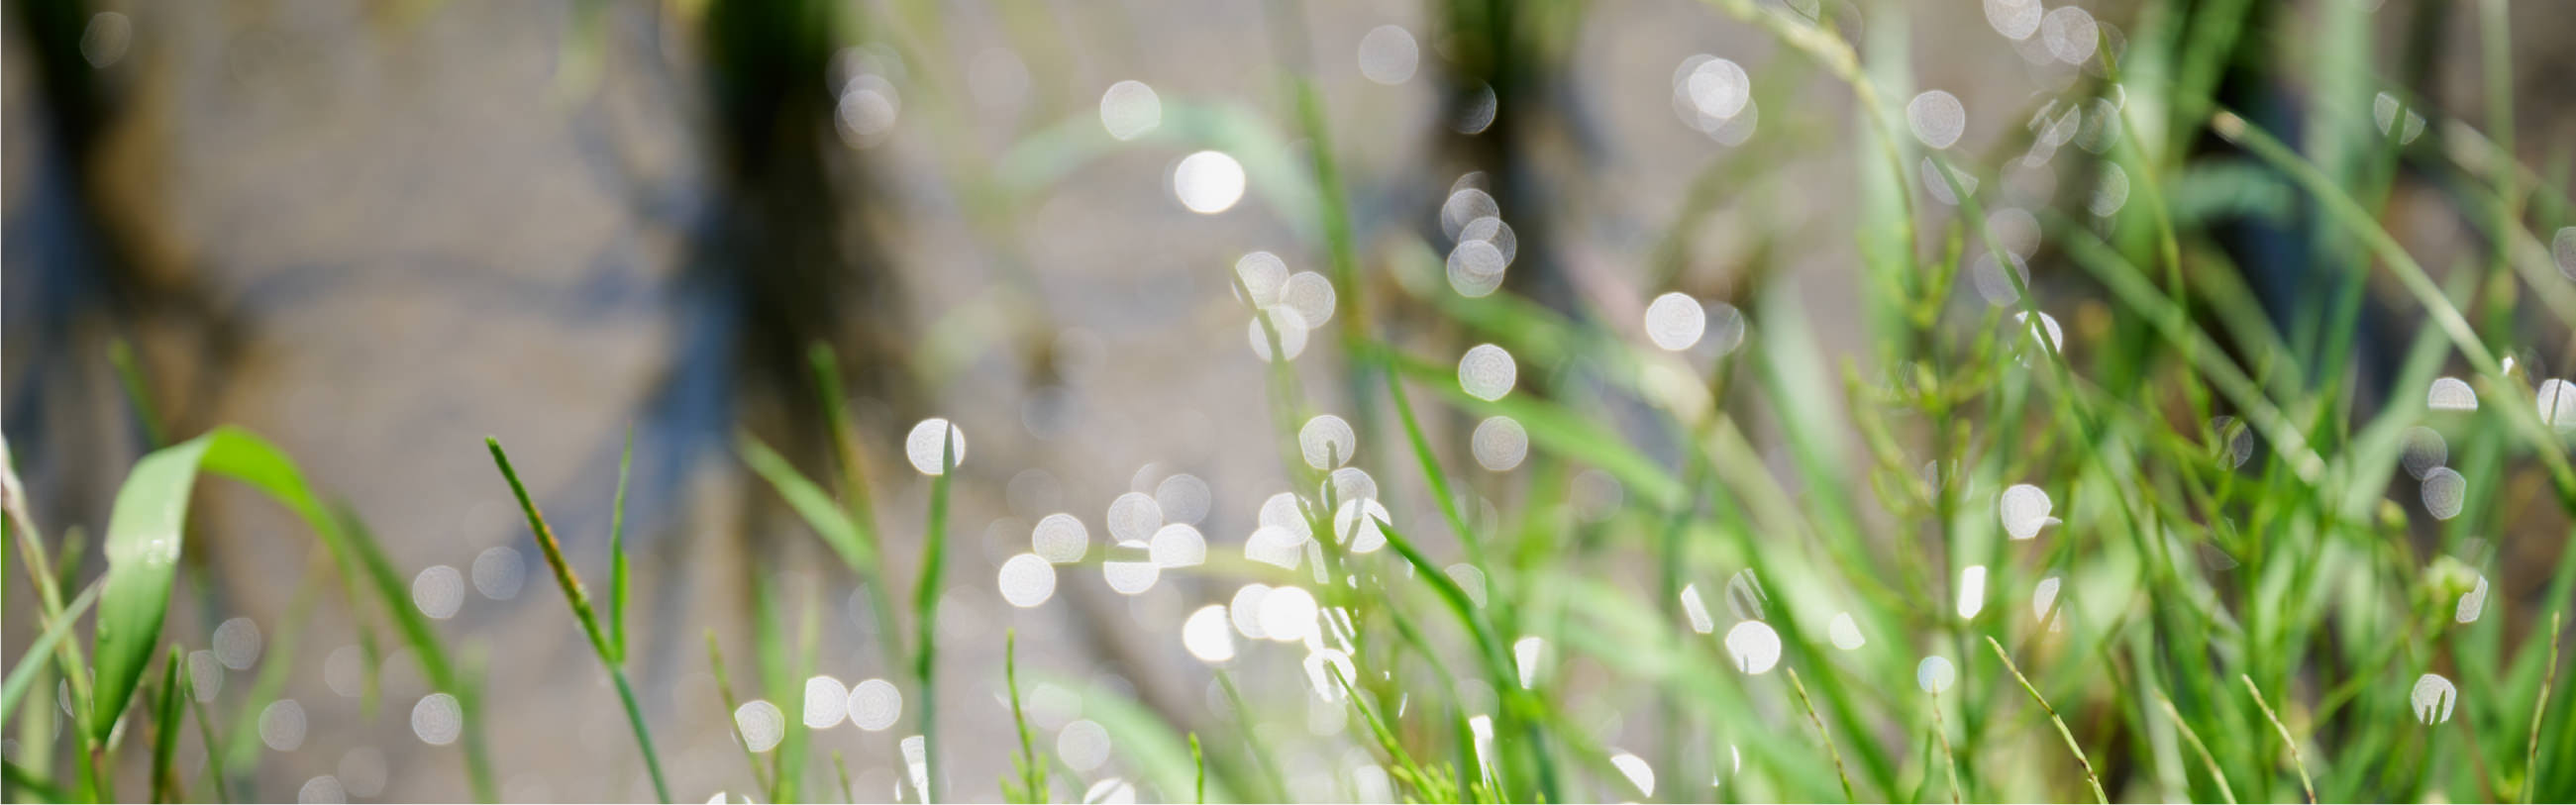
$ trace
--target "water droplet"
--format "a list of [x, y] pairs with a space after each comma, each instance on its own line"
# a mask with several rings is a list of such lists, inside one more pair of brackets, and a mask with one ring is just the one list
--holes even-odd
[[2457, 689], [2451, 681], [2438, 674], [2428, 673], [2421, 676], [2412, 687], [2410, 697], [2414, 713], [2420, 722], [2426, 724], [2438, 724], [2447, 722], [2450, 718], [2458, 696]]
[[455, 696], [442, 692], [430, 694], [419, 699], [412, 710], [410, 722], [415, 736], [424, 743], [435, 746], [443, 746], [455, 742], [462, 732], [464, 717], [460, 703]]
[[234, 670], [246, 670], [256, 663], [261, 653], [262, 639], [260, 630], [252, 620], [246, 617], [235, 617], [225, 621], [218, 626], [212, 637], [214, 655], [224, 667]]
[[1118, 542], [1144, 541], [1165, 523], [1159, 504], [1153, 496], [1131, 492], [1117, 497], [1108, 508], [1106, 520], [1111, 537]]
[[477, 591], [492, 600], [508, 600], [514, 598], [524, 586], [525, 566], [523, 556], [516, 550], [507, 546], [497, 546], [479, 552], [471, 567], [472, 580]]
[[1946, 149], [1956, 142], [1964, 132], [1966, 113], [1962, 104], [1954, 94], [1940, 90], [1930, 90], [1917, 95], [1906, 107], [1906, 115], [1909, 127], [1916, 138], [1929, 148]]
[[2560, 379], [2552, 378], [2543, 381], [2536, 392], [2537, 413], [2545, 423], [2550, 424], [2559, 434], [2576, 430], [2576, 385]]
[[1191, 474], [1178, 474], [1167, 478], [1157, 485], [1154, 495], [1154, 499], [1168, 521], [1195, 525], [1204, 519], [1212, 502], [1212, 492], [1206, 482]]
[[2100, 44], [2100, 32], [2095, 19], [2084, 9], [2070, 5], [2051, 10], [2043, 17], [2040, 34], [2049, 54], [2064, 64], [2074, 65], [2085, 63], [2094, 56]]
[[2477, 398], [2469, 384], [2459, 378], [2446, 376], [2434, 380], [2428, 392], [2427, 405], [2432, 410], [2455, 411], [2475, 411], [2478, 406]]
[[1254, 354], [1265, 363], [1272, 360], [1270, 333], [1265, 330], [1264, 321], [1269, 323], [1269, 329], [1275, 329], [1280, 349], [1285, 359], [1292, 360], [1302, 353], [1309, 338], [1309, 325], [1302, 315], [1284, 305], [1273, 305], [1261, 308], [1257, 315], [1248, 322], [1248, 337]]
[[1498, 400], [1512, 389], [1516, 383], [1517, 369], [1515, 360], [1508, 351], [1496, 345], [1488, 343], [1470, 348], [1461, 358], [1458, 367], [1458, 376], [1462, 387], [1470, 396], [1489, 401]]
[[298, 702], [292, 699], [282, 699], [271, 703], [263, 708], [258, 719], [258, 730], [263, 743], [275, 751], [294, 751], [300, 747], [306, 735], [307, 722], [305, 711]]
[[849, 721], [864, 731], [877, 732], [890, 728], [899, 719], [902, 709], [902, 694], [894, 684], [884, 679], [871, 678], [860, 682], [850, 690], [846, 701]]
[[1111, 739], [1106, 729], [1096, 722], [1086, 719], [1078, 719], [1067, 724], [1058, 734], [1056, 747], [1059, 759], [1077, 772], [1088, 772], [1098, 768], [1107, 761], [1111, 752]]
[[1335, 314], [1336, 294], [1330, 281], [1320, 273], [1309, 271], [1296, 273], [1286, 281], [1282, 294], [1282, 303], [1297, 311], [1310, 327], [1318, 326], [1328, 321]]
[[1379, 524], [1381, 520], [1392, 522], [1391, 516], [1382, 504], [1373, 499], [1350, 499], [1343, 502], [1335, 513], [1334, 534], [1337, 541], [1346, 538], [1348, 551], [1354, 554], [1372, 553], [1384, 547], [1387, 541]]
[[1032, 546], [1035, 553], [1050, 562], [1058, 564], [1074, 563], [1082, 559], [1087, 553], [1089, 536], [1086, 528], [1078, 518], [1065, 513], [1047, 515], [1037, 523], [1032, 532]]
[[1705, 311], [1697, 301], [1686, 294], [1673, 292], [1658, 296], [1649, 304], [1645, 316], [1645, 330], [1650, 341], [1660, 348], [1670, 351], [1687, 350], [1701, 339], [1707, 324]]
[[2489, 592], [2489, 583], [2485, 575], [2481, 574], [2477, 576], [2473, 589], [2461, 596], [2455, 607], [2455, 621], [2462, 624], [2473, 623], [2481, 617]]
[[2015, 484], [2004, 491], [1999, 498], [1999, 512], [2002, 524], [2009, 536], [2016, 541], [2034, 538], [2045, 526], [2059, 522], [2050, 516], [2054, 505], [2046, 492], [2035, 486], [2027, 484]]
[[1982, 610], [1987, 569], [1984, 565], [1969, 565], [1962, 570], [1960, 584], [1958, 590], [1957, 611], [1960, 618], [1967, 619], [1973, 618]]
[[1261, 630], [1270, 640], [1286, 643], [1299, 643], [1319, 634], [1316, 621], [1318, 610], [1317, 602], [1311, 593], [1299, 587], [1285, 586], [1270, 589], [1261, 599], [1259, 618]]
[[1520, 423], [1508, 416], [1494, 416], [1482, 421], [1471, 436], [1471, 451], [1479, 465], [1488, 471], [1503, 472], [1516, 468], [1525, 458], [1528, 448], [1528, 434]]
[[1927, 693], [1938, 694], [1948, 689], [1955, 682], [1956, 672], [1952, 663], [1943, 656], [1933, 655], [1925, 658], [1917, 665], [1917, 685]]
[[1697, 634], [1713, 634], [1714, 623], [1711, 615], [1694, 584], [1686, 584], [1680, 594], [1681, 603], [1690, 626]]
[[2438, 431], [2423, 426], [2414, 426], [2401, 433], [2401, 466], [2412, 477], [2423, 480], [2430, 471], [2445, 466], [2448, 456], [2447, 443]]
[[1303, 459], [1312, 467], [1319, 470], [1329, 470], [1349, 462], [1356, 448], [1356, 436], [1350, 425], [1338, 416], [1327, 414], [1313, 417], [1300, 430], [1298, 436]]
[[1766, 673], [1776, 665], [1781, 653], [1781, 641], [1776, 631], [1766, 623], [1756, 620], [1745, 620], [1732, 627], [1723, 640], [1737, 670], [1756, 675]]
[[102, 69], [115, 65], [129, 50], [132, 40], [132, 20], [122, 12], [106, 11], [91, 15], [78, 42], [78, 49], [85, 62], [95, 69]]
[[1829, 640], [1838, 648], [1847, 651], [1860, 649], [1867, 642], [1849, 611], [1837, 614], [1829, 623], [1828, 629]]
[[1610, 763], [1640, 791], [1642, 796], [1651, 798], [1654, 792], [1656, 779], [1654, 771], [1649, 763], [1637, 755], [1622, 751], [1610, 756]]
[[806, 681], [802, 698], [802, 722], [807, 728], [819, 730], [834, 727], [847, 718], [849, 692], [838, 679], [827, 675], [816, 675]]
[[[952, 426], [948, 420], [934, 417], [917, 423], [908, 434], [905, 441], [907, 455], [914, 468], [924, 475], [936, 476], [944, 474], [946, 466], [961, 466], [966, 456], [966, 443], [961, 431]], [[946, 454], [944, 457], [941, 436], [944, 432], [947, 436]]]
[[1121, 541], [1110, 547], [1102, 565], [1105, 582], [1115, 591], [1125, 595], [1137, 595], [1151, 589], [1159, 579], [1160, 566], [1152, 561], [1151, 546], [1143, 540]]
[[1224, 605], [1212, 604], [1200, 608], [1184, 621], [1181, 632], [1183, 646], [1194, 657], [1205, 663], [1218, 664], [1230, 661], [1236, 655], [1228, 608]]
[[1201, 214], [1217, 214], [1232, 208], [1243, 196], [1246, 185], [1246, 176], [1240, 163], [1231, 156], [1219, 151], [1208, 150], [1194, 153], [1183, 158], [1174, 169], [1173, 184], [1175, 195], [1186, 208]]
[[1996, 32], [2012, 40], [2025, 40], [2040, 28], [2043, 11], [2040, 0], [1984, 0], [1983, 7], [1987, 21]]
[[1056, 586], [1054, 566], [1044, 558], [1032, 553], [1013, 555], [1001, 564], [998, 574], [998, 587], [1004, 600], [1014, 606], [1021, 608], [1033, 608], [1041, 605], [1051, 598]]
[[2466, 486], [2465, 478], [2457, 471], [2444, 467], [2438, 467], [2429, 471], [2421, 481], [2421, 497], [2426, 510], [2438, 520], [2449, 520], [2461, 512], [2465, 502]]
[[1418, 64], [1418, 47], [1412, 34], [1404, 28], [1394, 25], [1381, 25], [1371, 30], [1361, 38], [1358, 51], [1358, 63], [1363, 76], [1373, 82], [1390, 86], [1404, 83], [1414, 75]]
[[464, 578], [455, 568], [444, 565], [434, 565], [422, 571], [416, 576], [412, 586], [412, 594], [415, 604], [425, 616], [435, 620], [443, 620], [454, 616], [462, 605], [464, 590]]
[[1165, 525], [1154, 532], [1149, 542], [1149, 556], [1158, 567], [1167, 569], [1197, 566], [1204, 563], [1206, 554], [1205, 539], [1199, 530], [1187, 524], [1174, 523]]
[[1103, 126], [1109, 135], [1118, 140], [1128, 140], [1153, 129], [1160, 124], [1162, 114], [1159, 96], [1147, 85], [1139, 81], [1128, 80], [1115, 83], [1104, 92], [1100, 102], [1100, 115]]
[[741, 739], [751, 752], [760, 753], [772, 751], [783, 738], [785, 729], [785, 720], [781, 710], [766, 700], [754, 700], [741, 705], [734, 711], [734, 719]]

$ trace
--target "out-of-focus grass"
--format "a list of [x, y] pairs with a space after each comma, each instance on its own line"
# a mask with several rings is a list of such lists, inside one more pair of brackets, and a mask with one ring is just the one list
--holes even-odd
[[[2556, 685], [2562, 605], [2576, 598], [2576, 551], [2561, 550], [2537, 609], [2504, 597], [2477, 618], [2460, 601], [2505, 574], [2496, 545], [2534, 498], [2576, 516], [2576, 475], [2557, 424], [2531, 404], [2548, 371], [2523, 348], [2531, 315], [2576, 324], [2576, 299], [2543, 237], [2567, 215], [2564, 193], [2515, 161], [2504, 1], [2478, 4], [2486, 130], [2426, 110], [2430, 143], [2412, 147], [2369, 126], [2368, 24], [2357, 4], [2331, 5], [2311, 46], [2318, 100], [2295, 147], [2214, 96], [2245, 31], [2245, 3], [2148, 4], [2130, 35], [2049, 102], [2114, 111], [2123, 137], [2073, 164], [2133, 188], [2118, 210], [2036, 210], [2054, 259], [2075, 269], [2043, 285], [2005, 270], [2013, 301], [1979, 306], [1960, 280], [1978, 258], [2013, 264], [1989, 217], [2008, 160], [1926, 147], [1906, 125], [1905, 14], [1883, 7], [1855, 43], [1832, 21], [1745, 0], [1708, 0], [1778, 46], [1758, 88], [1771, 135], [1855, 126], [1859, 313], [1812, 321], [1766, 232], [1732, 300], [1749, 325], [1740, 347], [1658, 351], [1597, 297], [1552, 301], [1454, 294], [1430, 245], [1408, 240], [1365, 258], [1293, 3], [1267, 0], [1282, 50], [1283, 126], [1236, 107], [1172, 99], [1164, 130], [1145, 141], [1235, 148], [1295, 233], [1321, 245], [1343, 318], [1304, 361], [1338, 361], [1335, 386], [1310, 390], [1287, 358], [1264, 367], [1283, 472], [1313, 546], [1297, 569], [1220, 557], [1189, 573], [1308, 590], [1324, 612], [1303, 646], [1306, 682], [1245, 695], [1231, 658], [1206, 673], [1228, 712], [1190, 723], [1063, 669], [1029, 669], [1083, 700], [1149, 798], [1206, 801], [1307, 795], [1279, 770], [1306, 739], [1370, 758], [1329, 772], [1342, 791], [1424, 802], [1658, 800], [2564, 800], [2575, 794], [2576, 722]], [[202, 798], [171, 770], [181, 720], [193, 716], [216, 764], [215, 796], [259, 761], [251, 704], [232, 716], [222, 753], [174, 648], [149, 686], [198, 471], [245, 480], [303, 517], [320, 547], [295, 611], [316, 606], [334, 572], [366, 629], [413, 648], [433, 686], [465, 704], [467, 769], [478, 797], [494, 796], [480, 732], [500, 728], [352, 512], [327, 505], [283, 454], [243, 430], [223, 429], [152, 451], [135, 467], [106, 530], [107, 576], [65, 604], [77, 562], [50, 556], [10, 477], [6, 523], [40, 606], [41, 636], [9, 670], [5, 706], [25, 745], [5, 766], [14, 799], [113, 799], [119, 737], [148, 721], [155, 798]], [[765, 443], [744, 435], [738, 453], [866, 589], [884, 667], [898, 668], [923, 754], [914, 798], [946, 799], [950, 754], [977, 751], [942, 733], [941, 689], [999, 678], [1015, 744], [1000, 796], [1021, 803], [1104, 793], [1105, 774], [1066, 766], [1031, 735], [1015, 632], [1005, 634], [999, 672], [944, 663], [938, 628], [957, 455], [943, 432], [909, 598], [895, 595], [862, 445], [892, 441], [854, 426], [834, 355], [810, 352], [832, 476], [818, 483]], [[2284, 322], [2251, 307], [2204, 201], [2217, 195], [2300, 218], [2332, 282]], [[673, 799], [628, 677], [624, 459], [612, 514], [610, 592], [598, 612], [496, 441], [489, 446], [578, 622], [616, 686], [659, 799]], [[2475, 270], [2428, 270], [2381, 221], [2398, 165], [2457, 176], [2462, 217], [2488, 241]], [[818, 607], [806, 599], [796, 639], [779, 594], [756, 589], [751, 610], [756, 694], [785, 702], [817, 667]], [[972, 180], [985, 196], [1033, 193], [1112, 144], [1080, 117], [1033, 133]], [[2380, 269], [2426, 323], [2393, 353], [2386, 399], [2364, 394], [2355, 328]], [[775, 802], [854, 794], [839, 751], [836, 787], [814, 783], [807, 727], [791, 716], [772, 748], [743, 747], [753, 788]], [[1392, 517], [1344, 518], [1338, 446], [1312, 466], [1297, 429], [1322, 411], [1350, 417]], [[1719, 161], [1704, 169], [1652, 252], [1644, 297], [1684, 281], [1692, 229], [1734, 180], [1766, 168]], [[2444, 437], [2466, 501], [2456, 518], [2426, 513], [2394, 470], [2419, 425]], [[1462, 462], [1457, 424], [1490, 417], [1524, 428], [1529, 456], [1504, 472]], [[1497, 343], [1520, 361], [1516, 386], [1496, 399], [1458, 382], [1450, 339]], [[2057, 519], [2032, 539], [2005, 533], [1995, 494], [2013, 483], [2046, 491]], [[2475, 410], [2427, 410], [2425, 391], [2456, 355], [2474, 380]], [[54, 762], [51, 711], [28, 693], [59, 676], [72, 709], [69, 764]], [[1791, 103], [1808, 69], [1846, 87], [1854, 107], [1831, 111]], [[1284, 355], [1280, 323], [1239, 275], [1230, 283], [1271, 355]], [[2204, 133], [2241, 151], [2255, 168], [2213, 169], [2187, 151]], [[1865, 352], [1833, 365], [1819, 341], [1835, 327], [1867, 333]], [[728, 715], [745, 706], [711, 631], [708, 657]], [[1329, 737], [1299, 734], [1319, 706], [1360, 725]], [[1619, 491], [1614, 505], [1588, 512], [1575, 487], [1600, 481]], [[161, 443], [131, 355], [113, 357]], [[2428, 714], [2413, 692], [2427, 674], [2452, 688]], [[1439, 328], [1395, 329], [1376, 314], [1419, 310]], [[100, 624], [87, 654], [72, 635], [93, 599]], [[262, 671], [251, 700], [274, 698], [284, 671]], [[1917, 676], [1934, 656], [1956, 673], [1945, 685]], [[284, 654], [305, 627], [299, 613], [273, 639]], [[1383, 533], [1386, 553], [1359, 546], [1364, 526]], [[1651, 763], [1621, 747], [1654, 740]]]

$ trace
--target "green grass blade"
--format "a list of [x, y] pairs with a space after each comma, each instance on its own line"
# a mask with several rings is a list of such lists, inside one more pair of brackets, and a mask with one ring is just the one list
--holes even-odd
[[874, 574], [878, 561], [873, 545], [864, 539], [856, 523], [834, 502], [830, 493], [799, 472], [782, 456], [755, 437], [745, 434], [738, 441], [738, 448], [746, 465], [768, 482], [788, 504], [854, 572], [865, 578]]
[[709, 628], [705, 635], [710, 664], [725, 709], [724, 717], [727, 728], [741, 748], [756, 785], [762, 790], [765, 798], [775, 802], [774, 789], [756, 753], [751, 750], [749, 742], [741, 730], [741, 722], [737, 715], [742, 705], [731, 683], [715, 631]]
[[99, 597], [100, 585], [94, 583], [73, 601], [59, 617], [49, 618], [44, 630], [20, 655], [17, 663], [8, 673], [4, 688], [0, 688], [0, 717], [14, 717], [23, 696], [50, 661], [49, 657], [58, 643], [71, 634], [76, 621]]
[[154, 710], [156, 714], [152, 766], [153, 795], [156, 802], [176, 802], [184, 800], [184, 788], [173, 765], [183, 716], [182, 701], [189, 695], [185, 688], [184, 653], [175, 643], [166, 656], [164, 678], [157, 692]]
[[[498, 469], [510, 487], [557, 582], [599, 659], [611, 674], [655, 788], [658, 800], [673, 801], [644, 719], [618, 657], [619, 647], [612, 644], [596, 618], [587, 591], [565, 556], [551, 528], [532, 499], [496, 438], [486, 437], [487, 448]], [[621, 530], [627, 461], [622, 458], [617, 494], [619, 514], [613, 516], [612, 533]], [[626, 454], [631, 459], [631, 433]]]
[[190, 498], [202, 458], [215, 442], [210, 435], [147, 454], [135, 465], [115, 498], [104, 550], [108, 563], [99, 609], [93, 653], [94, 682], [91, 712], [84, 726], [89, 744], [103, 745], [134, 692], [157, 644], [175, 578]]
[[108, 345], [109, 358], [117, 374], [123, 391], [145, 433], [147, 444], [156, 449], [168, 444], [168, 435], [152, 400], [148, 384], [131, 344], [122, 338], [113, 338]]
[[613, 649], [612, 664], [622, 665], [628, 656], [629, 647], [625, 616], [629, 595], [630, 572], [628, 556], [624, 546], [624, 529], [627, 493], [633, 452], [634, 432], [631, 424], [625, 436], [612, 505], [612, 518], [610, 531], [611, 571], [610, 591], [607, 602], [607, 628]]
[[943, 764], [937, 726], [935, 626], [937, 608], [947, 549], [946, 522], [948, 515], [950, 487], [957, 468], [956, 439], [942, 433], [942, 472], [932, 478], [924, 553], [915, 591], [916, 638], [914, 659], [919, 705], [916, 710], [926, 752], [928, 789], [924, 792], [924, 802], [940, 802], [943, 785], [940, 770]]

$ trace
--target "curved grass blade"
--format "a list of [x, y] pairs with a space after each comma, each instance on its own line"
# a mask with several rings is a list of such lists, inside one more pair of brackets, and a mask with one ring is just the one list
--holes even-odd
[[0, 688], [0, 717], [14, 716], [23, 696], [50, 661], [48, 656], [59, 642], [72, 633], [72, 625], [98, 599], [101, 585], [94, 583], [65, 608], [62, 616], [51, 620], [42, 634], [21, 653], [17, 665], [8, 672], [4, 688]]
[[153, 795], [156, 802], [176, 802], [184, 800], [184, 787], [173, 765], [183, 714], [181, 705], [186, 696], [183, 651], [174, 643], [166, 656], [163, 682], [158, 688], [154, 709], [156, 714], [152, 766]]
[[158, 641], [177, 569], [189, 501], [201, 461], [216, 441], [211, 434], [145, 455], [130, 472], [114, 501], [104, 551], [107, 561], [92, 657], [94, 678], [91, 714], [84, 725], [90, 745], [104, 744], [139, 683]]

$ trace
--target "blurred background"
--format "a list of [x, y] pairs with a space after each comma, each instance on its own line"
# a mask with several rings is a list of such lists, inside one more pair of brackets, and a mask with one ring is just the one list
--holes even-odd
[[[1383, 418], [1348, 412], [1354, 379], [1335, 327], [1451, 355], [1474, 340], [1438, 311], [1459, 189], [1483, 189], [1516, 240], [1506, 292], [1632, 334], [1654, 295], [1674, 289], [1810, 325], [1822, 360], [1882, 370], [1866, 327], [1858, 167], [1876, 154], [1845, 86], [1744, 21], [1687, 0], [1436, 0], [1418, 3], [1124, 0], [8, 0], [0, 38], [0, 407], [9, 449], [49, 539], [99, 531], [126, 469], [155, 443], [232, 422], [269, 436], [364, 515], [404, 572], [443, 565], [470, 582], [437, 628], [480, 662], [502, 797], [528, 801], [651, 797], [620, 712], [479, 440], [499, 436], [585, 574], [602, 574], [619, 447], [633, 429], [634, 674], [680, 798], [751, 789], [701, 644], [710, 629], [749, 668], [755, 609], [819, 612], [819, 668], [847, 683], [902, 675], [874, 652], [868, 596], [734, 452], [746, 432], [823, 478], [831, 437], [806, 364], [809, 344], [829, 344], [845, 384], [893, 568], [913, 567], [929, 481], [904, 461], [903, 435], [924, 416], [953, 420], [972, 448], [958, 471], [942, 619], [950, 790], [982, 801], [1010, 768], [1001, 632], [1015, 628], [1032, 721], [1049, 741], [1081, 714], [1079, 688], [1122, 690], [1183, 729], [1217, 718], [1209, 675], [1173, 638], [1181, 617], [1234, 585], [1175, 574], [1139, 596], [1112, 592], [1092, 567], [1065, 567], [1046, 606], [1015, 608], [994, 595], [994, 575], [1045, 514], [1073, 512], [1102, 546], [1111, 499], [1141, 491], [1226, 553], [1253, 530], [1260, 501], [1289, 486], [1232, 269], [1250, 251], [1333, 276], [1329, 229], [1347, 224], [1356, 259], [1296, 368], [1316, 404], [1362, 426], [1361, 459], [1396, 498], [1427, 499]], [[2043, 32], [2018, 27], [2019, 2], [1794, 0], [1765, 10], [1815, 19], [1905, 70], [1891, 106], [1937, 87], [1965, 108], [1953, 152], [1998, 168], [1987, 204], [2113, 219], [2120, 210], [2074, 120], [2103, 76], [2069, 53], [2073, 10], [2114, 50], [2151, 15], [2206, 52], [2192, 80], [2296, 144], [2318, 119], [2357, 121], [2375, 97], [2378, 133], [2411, 140], [2427, 119], [2488, 120], [2475, 19], [2454, 0], [2050, 3]], [[280, 800], [327, 774], [353, 799], [467, 798], [460, 755], [419, 741], [397, 705], [373, 713], [353, 676], [357, 635], [306, 535], [287, 512], [230, 484], [203, 493], [166, 639], [204, 648], [235, 618], [262, 634], [209, 700], [219, 718], [243, 712], [268, 669], [305, 715], [299, 737], [240, 771], [235, 793]], [[2285, 333], [2310, 328], [2336, 282], [2284, 180], [2188, 125], [2153, 135], [2192, 155], [2186, 225]], [[2511, 149], [2560, 192], [2576, 135], [2576, 15], [2549, 1], [2511, 7]], [[2436, 276], [2485, 258], [2444, 176], [2395, 167], [2382, 220]], [[2496, 562], [2499, 600], [2530, 607], [2564, 547], [2564, 517], [2541, 505], [2499, 515], [2497, 542], [2543, 552]], [[2373, 407], [2421, 314], [2384, 289], [2365, 289], [2354, 360], [2361, 408]], [[2076, 343], [2128, 326], [2087, 277], [2040, 245], [2017, 253]], [[1292, 794], [1335, 799], [1347, 750], [1306, 733], [1346, 729], [1329, 708], [1279, 723]], [[842, 727], [813, 740], [845, 755], [863, 799], [899, 792], [898, 734]], [[1298, 714], [1301, 668], [1289, 660], [1237, 668], [1255, 706]], [[1696, 79], [1713, 54], [1749, 73], [1744, 109], [1715, 110]], [[16, 657], [32, 636], [27, 587], [11, 585], [5, 646]], [[2564, 370], [2563, 334], [2533, 321], [2524, 359]], [[1346, 221], [1318, 211], [1317, 158], [1337, 164]], [[1453, 414], [1427, 423], [1460, 466], [1474, 420]], [[1451, 539], [1430, 505], [1390, 507], [1432, 546]], [[383, 700], [412, 702], [426, 683], [387, 662]], [[138, 412], [110, 354], [122, 343], [152, 407]], [[2332, 25], [2360, 26], [2349, 49], [2317, 47]], [[1616, 505], [1617, 482], [1593, 475], [1583, 494]], [[1910, 176], [1931, 215], [1948, 193]], [[1758, 427], [1765, 462], [1789, 460]], [[210, 762], [192, 741], [182, 768]]]

